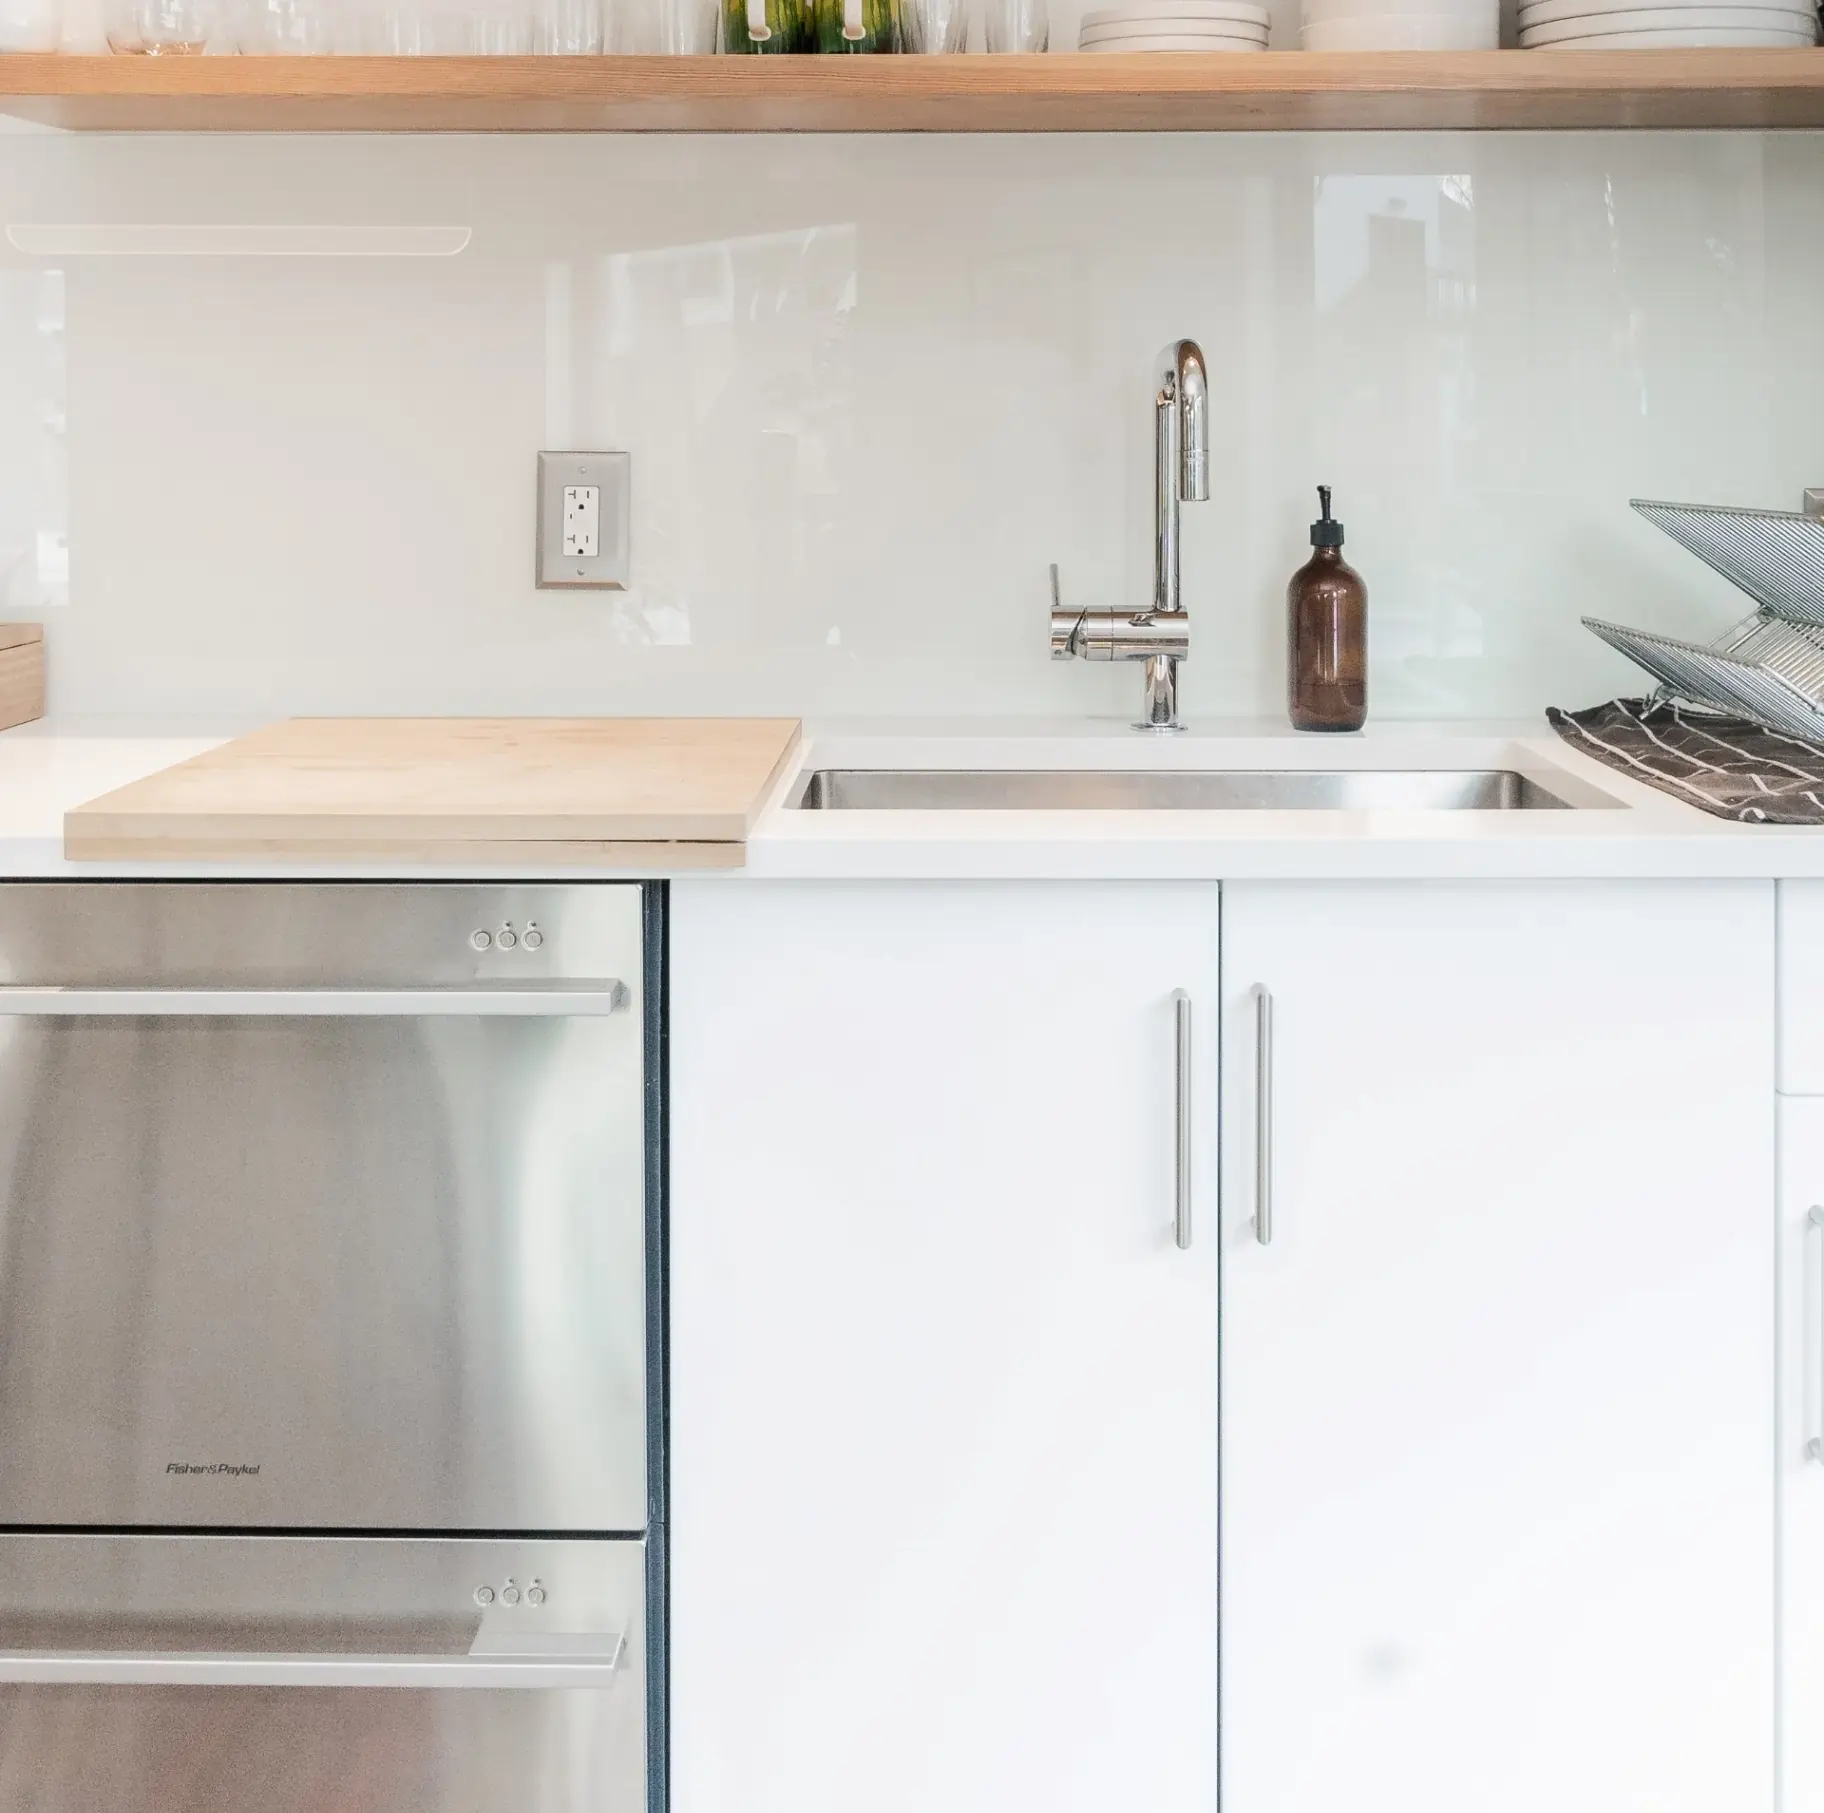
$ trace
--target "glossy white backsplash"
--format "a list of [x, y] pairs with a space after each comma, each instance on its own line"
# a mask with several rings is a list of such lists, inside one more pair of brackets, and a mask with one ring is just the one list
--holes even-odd
[[[1139, 696], [1136, 670], [1048, 662], [1046, 563], [1060, 562], [1066, 600], [1140, 603], [1150, 592], [1152, 359], [1171, 336], [1200, 339], [1214, 380], [1213, 500], [1185, 512], [1185, 591], [1194, 624], [1182, 699], [1192, 716], [1279, 710], [1283, 593], [1326, 481], [1371, 591], [1371, 712], [1385, 716], [1501, 716], [1638, 689], [1631, 669], [1578, 627], [1584, 611], [1681, 632], [1720, 630], [1741, 601], [1625, 508], [1631, 494], [1789, 506], [1824, 477], [1824, 134], [876, 139], [75, 139], [23, 133], [0, 140], [0, 218], [9, 226], [461, 227], [472, 235], [381, 237], [374, 256], [311, 255], [312, 235], [255, 237], [307, 255], [223, 254], [218, 236], [129, 256], [91, 233], [0, 247], [0, 589], [8, 616], [49, 611], [53, 708], [73, 712], [487, 711], [1128, 712]], [[543, 594], [532, 587], [536, 450], [569, 446], [632, 450], [634, 586], [625, 594]]]

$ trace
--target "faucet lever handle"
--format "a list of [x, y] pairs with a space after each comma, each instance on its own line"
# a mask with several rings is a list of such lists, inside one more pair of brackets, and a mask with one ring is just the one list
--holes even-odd
[[1083, 632], [1088, 610], [1066, 611], [1061, 604], [1059, 566], [1054, 561], [1049, 568], [1051, 596], [1050, 635], [1051, 655], [1054, 660], [1068, 660], [1080, 655], [1087, 656], [1090, 652]]

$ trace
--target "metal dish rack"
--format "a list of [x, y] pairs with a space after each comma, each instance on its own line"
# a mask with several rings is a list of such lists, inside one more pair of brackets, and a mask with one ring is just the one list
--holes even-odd
[[1672, 696], [1719, 712], [1746, 717], [1809, 742], [1824, 742], [1824, 518], [1803, 514], [1634, 500], [1631, 507], [1752, 597], [1761, 608], [1707, 646], [1584, 617], [1585, 626], [1660, 681], [1658, 697]]

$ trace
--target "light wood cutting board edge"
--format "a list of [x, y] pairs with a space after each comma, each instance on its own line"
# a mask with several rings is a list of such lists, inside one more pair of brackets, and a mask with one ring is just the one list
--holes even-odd
[[405, 863], [450, 867], [525, 868], [568, 867], [610, 869], [646, 874], [669, 870], [738, 869], [745, 865], [746, 843], [734, 841], [539, 841], [425, 840], [381, 843], [344, 839], [236, 838], [221, 842], [161, 837], [154, 853], [143, 837], [119, 838], [71, 829], [66, 821], [64, 853], [68, 861], [122, 863], [168, 862], [233, 863], [254, 859], [277, 866], [287, 863]]
[[65, 860], [88, 862], [232, 862], [240, 859], [458, 864], [473, 861], [492, 867], [520, 864], [636, 868], [736, 868], [745, 865], [745, 836], [799, 755], [803, 740], [801, 723], [792, 720], [790, 733], [763, 783], [755, 789], [741, 814], [725, 821], [733, 835], [723, 835], [723, 820], [691, 824], [683, 836], [658, 813], [659, 826], [650, 836], [626, 836], [618, 819], [570, 838], [528, 838], [516, 834], [524, 819], [511, 814], [475, 814], [465, 835], [451, 836], [448, 813], [392, 816], [364, 825], [341, 816], [289, 815], [283, 830], [251, 830], [245, 820], [271, 820], [270, 808], [251, 806], [246, 814], [131, 811], [128, 803], [143, 782], [134, 782], [71, 808], [64, 815], [63, 840]]
[[[46, 679], [44, 646], [40, 626], [28, 624], [0, 625], [0, 731], [39, 720], [44, 716]], [[15, 634], [24, 631], [40, 632], [30, 636]]]

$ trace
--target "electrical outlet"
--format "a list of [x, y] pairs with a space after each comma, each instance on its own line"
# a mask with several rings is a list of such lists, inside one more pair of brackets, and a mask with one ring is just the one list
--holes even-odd
[[599, 551], [600, 486], [571, 485], [564, 488], [562, 553], [566, 559], [594, 559]]
[[629, 577], [630, 455], [624, 452], [541, 452], [538, 456], [538, 499], [536, 584], [541, 588], [626, 588]]

